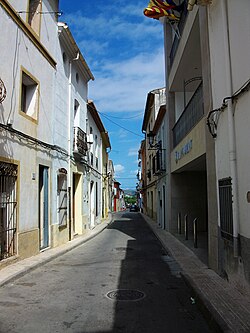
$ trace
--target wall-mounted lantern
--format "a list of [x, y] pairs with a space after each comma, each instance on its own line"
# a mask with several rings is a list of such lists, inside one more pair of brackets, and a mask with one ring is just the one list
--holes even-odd
[[154, 134], [152, 131], [149, 131], [149, 133], [147, 135], [149, 141], [149, 145], [152, 146], [153, 146], [154, 140], [155, 135]]
[[6, 93], [7, 94], [6, 88], [3, 81], [2, 81], [0, 77], [0, 104], [3, 102], [6, 97]]

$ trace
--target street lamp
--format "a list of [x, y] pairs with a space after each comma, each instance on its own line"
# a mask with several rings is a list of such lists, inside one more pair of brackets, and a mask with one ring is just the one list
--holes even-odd
[[149, 133], [147, 135], [149, 141], [149, 145], [152, 146], [153, 146], [154, 140], [155, 135], [154, 134], [152, 131], [149, 131]]

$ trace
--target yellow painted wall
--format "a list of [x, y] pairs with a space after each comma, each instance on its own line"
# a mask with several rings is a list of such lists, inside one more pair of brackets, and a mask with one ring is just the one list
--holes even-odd
[[[205, 131], [206, 129], [205, 118], [203, 118], [186, 136], [174, 149], [171, 153], [171, 172], [177, 171], [178, 170], [202, 155], [206, 152], [205, 139]], [[187, 153], [182, 155], [182, 157], [178, 160], [176, 160], [176, 152], [180, 154], [181, 150], [187, 145], [191, 143], [189, 142], [192, 141], [192, 147]]]
[[18, 254], [21, 258], [25, 258], [33, 256], [38, 254], [40, 250], [39, 249], [39, 229], [34, 229], [36, 230], [31, 230], [26, 232], [20, 233], [18, 235]]

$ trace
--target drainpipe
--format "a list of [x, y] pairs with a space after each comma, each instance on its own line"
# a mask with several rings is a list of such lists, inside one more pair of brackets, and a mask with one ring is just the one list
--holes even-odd
[[165, 136], [166, 141], [165, 145], [166, 151], [165, 149], [166, 167], [166, 184], [167, 198], [165, 203], [166, 211], [166, 217], [165, 226], [166, 230], [170, 231], [172, 227], [172, 222], [171, 224], [172, 216], [172, 210], [171, 199], [172, 195], [171, 184], [171, 158], [170, 154], [171, 150], [170, 121], [170, 115], [168, 106], [169, 104], [169, 58], [170, 42], [169, 38], [170, 33], [169, 30], [170, 28], [166, 18], [163, 26], [164, 32], [164, 46], [165, 68], [165, 84], [166, 92], [165, 90], [166, 98], [166, 110], [167, 114], [166, 121], [166, 138]]
[[73, 239], [72, 238], [72, 220], [71, 211], [72, 213], [71, 206], [72, 202], [71, 191], [72, 182], [71, 175], [71, 154], [72, 150], [71, 133], [71, 108], [72, 100], [71, 102], [72, 96], [72, 62], [70, 59], [69, 64], [69, 69], [68, 88], [68, 156], [69, 154], [68, 161], [68, 193], [69, 199], [68, 197], [69, 207], [69, 240]]
[[233, 95], [232, 76], [231, 67], [231, 59], [230, 46], [228, 26], [227, 0], [222, 0], [222, 16], [223, 30], [225, 49], [225, 58], [224, 58], [226, 69], [227, 81], [226, 79], [227, 96], [231, 97], [227, 100], [228, 118], [228, 126], [229, 148], [229, 162], [232, 180], [233, 209], [233, 227], [234, 257], [238, 257], [238, 245], [239, 223], [239, 214], [238, 191], [237, 163], [236, 158], [236, 143], [234, 121], [234, 113], [232, 100], [231, 96]]

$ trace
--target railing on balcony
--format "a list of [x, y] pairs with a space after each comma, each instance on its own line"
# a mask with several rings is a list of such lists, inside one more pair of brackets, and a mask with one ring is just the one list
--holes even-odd
[[74, 127], [74, 136], [73, 149], [73, 153], [81, 156], [85, 156], [87, 153], [88, 148], [87, 143], [87, 139], [86, 134], [82, 129], [78, 127]]
[[182, 113], [180, 117], [173, 128], [173, 146], [175, 147], [199, 121], [203, 116], [204, 115], [203, 96], [203, 87], [201, 82], [191, 99]]
[[180, 36], [175, 35], [175, 36], [170, 53], [170, 67], [172, 66], [177, 50], [179, 44], [180, 38], [184, 29], [185, 24], [188, 12], [187, 7], [188, 6], [184, 5], [184, 8], [180, 18], [180, 20], [178, 24], [178, 32]]

